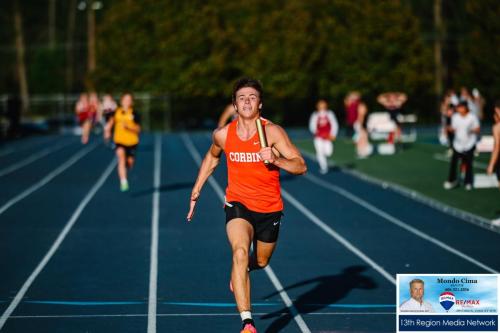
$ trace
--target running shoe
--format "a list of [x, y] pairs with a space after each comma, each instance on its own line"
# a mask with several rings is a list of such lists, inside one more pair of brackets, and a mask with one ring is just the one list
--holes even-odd
[[245, 323], [240, 333], [257, 333], [257, 331], [254, 325], [250, 323], [246, 324]]
[[452, 182], [446, 181], [443, 185], [444, 189], [449, 190], [454, 188], [458, 186], [458, 183], [456, 182]]
[[122, 183], [121, 181], [120, 188], [121, 192], [125, 192], [129, 190], [129, 186], [128, 181], [123, 181]]

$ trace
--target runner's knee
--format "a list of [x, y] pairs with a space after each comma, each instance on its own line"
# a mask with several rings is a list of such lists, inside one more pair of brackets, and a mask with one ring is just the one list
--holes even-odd
[[125, 156], [125, 152], [123, 148], [122, 147], [118, 147], [116, 150], [116, 153], [117, 157], [124, 160]]
[[233, 263], [236, 265], [242, 265], [247, 266], [248, 264], [248, 250], [243, 247], [238, 247], [233, 250]]

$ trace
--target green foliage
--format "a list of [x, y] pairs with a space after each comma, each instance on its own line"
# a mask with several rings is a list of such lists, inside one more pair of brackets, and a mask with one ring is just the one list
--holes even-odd
[[30, 83], [30, 89], [39, 93], [49, 94], [56, 92], [64, 92], [65, 88], [65, 84], [64, 80], [48, 79], [49, 78], [64, 78], [64, 66], [60, 65], [64, 63], [64, 50], [51, 50], [47, 47], [34, 50], [27, 62], [29, 66], [28, 71], [28, 80]]
[[354, 88], [370, 94], [390, 89], [409, 91], [429, 89], [432, 78], [432, 60], [430, 52], [421, 41], [418, 21], [408, 8], [397, 0], [371, 1], [325, 0], [253, 1], [231, 2], [216, 0], [207, 2], [197, 1], [159, 1], [147, 0], [128, 4], [118, 3], [107, 12], [101, 21], [98, 37], [98, 69], [95, 78], [99, 86], [108, 89], [128, 89], [157, 92], [166, 91], [183, 96], [220, 96], [229, 94], [230, 82], [243, 75], [253, 76], [263, 80], [267, 94], [275, 98], [341, 95]]
[[[98, 70], [89, 78], [87, 71], [87, 16], [85, 11], [71, 9], [70, 1], [56, 1], [56, 48], [48, 51], [48, 1], [27, 0], [18, 2], [22, 11], [29, 93], [48, 93], [77, 92], [92, 80], [99, 91], [142, 91], [173, 96], [175, 101], [206, 100], [202, 105], [222, 104], [227, 101], [233, 80], [243, 75], [254, 76], [264, 81], [267, 107], [277, 109], [302, 109], [311, 107], [319, 96], [333, 101], [333, 109], [338, 110], [347, 91], [355, 89], [363, 93], [371, 110], [377, 105], [374, 98], [380, 92], [393, 89], [402, 90], [409, 94], [408, 108], [435, 117], [433, 89], [433, 46], [435, 35], [433, 19], [433, 0], [247, 0], [237, 1], [215, 0], [204, 1], [198, 0], [103, 0], [104, 8], [96, 12]], [[445, 67], [445, 87], [465, 85], [478, 88], [490, 102], [498, 96], [500, 67], [498, 59], [500, 55], [500, 2], [493, 0], [442, 0], [444, 22], [446, 29], [443, 44], [443, 55]], [[11, 0], [0, 1], [0, 62], [4, 65], [0, 75], [0, 94], [18, 90]], [[70, 88], [62, 84], [66, 82], [65, 71], [69, 65], [68, 54], [73, 56], [74, 83]], [[69, 37], [68, 26], [72, 14], [76, 18], [75, 32]], [[289, 115], [283, 113], [282, 118], [289, 122]]]
[[459, 75], [457, 84], [467, 85], [470, 87], [478, 87], [483, 93], [483, 94], [491, 99], [500, 97], [499, 91], [500, 87], [500, 22], [498, 18], [500, 17], [500, 2], [493, 0], [484, 0], [480, 1], [468, 0], [465, 7], [469, 26], [469, 30], [460, 44], [460, 51], [461, 56], [459, 64]]

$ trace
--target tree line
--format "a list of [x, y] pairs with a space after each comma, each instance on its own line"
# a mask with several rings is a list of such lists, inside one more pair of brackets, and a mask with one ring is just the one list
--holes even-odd
[[[350, 90], [361, 91], [368, 103], [374, 105], [375, 96], [381, 92], [391, 90], [405, 91], [409, 96], [409, 106], [422, 114], [434, 114], [436, 97], [435, 45], [437, 40], [442, 44], [442, 87], [476, 86], [490, 101], [498, 97], [500, 66], [498, 61], [500, 40], [500, 3], [494, 0], [436, 0], [430, 1], [404, 0], [358, 1], [340, 0], [258, 0], [237, 2], [218, 0], [205, 1], [193, 0], [176, 1], [160, 0], [126, 1], [102, 0], [102, 9], [95, 12], [95, 69], [89, 70], [89, 11], [95, 0], [86, 0], [87, 8], [79, 11], [82, 1], [23, 1], [9, 0], [2, 2], [0, 33], [4, 44], [0, 46], [0, 59], [7, 70], [1, 72], [0, 93], [18, 92], [20, 85], [19, 58], [15, 10], [21, 15], [24, 32], [26, 84], [30, 93], [74, 93], [88, 88], [103, 91], [145, 91], [155, 94], [168, 94], [180, 100], [211, 99], [227, 100], [233, 80], [243, 75], [258, 77], [264, 84], [267, 98], [274, 100], [299, 100], [308, 102], [318, 98], [330, 98], [340, 107], [341, 98]], [[438, 31], [432, 19], [437, 1], [442, 8], [443, 27]]]

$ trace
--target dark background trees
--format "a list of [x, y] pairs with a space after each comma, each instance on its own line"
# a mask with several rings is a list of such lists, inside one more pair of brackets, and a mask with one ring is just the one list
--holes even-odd
[[[174, 102], [174, 117], [181, 118], [215, 115], [229, 99], [231, 83], [241, 75], [256, 76], [265, 84], [267, 110], [273, 117], [291, 124], [302, 123], [318, 97], [330, 99], [335, 110], [340, 110], [343, 96], [350, 90], [360, 90], [373, 110], [378, 108], [374, 98], [378, 93], [389, 90], [401, 90], [408, 93], [410, 110], [430, 119], [436, 116], [435, 76], [433, 51], [436, 38], [442, 43], [442, 84], [444, 88], [462, 86], [477, 87], [490, 102], [499, 95], [499, 68], [500, 2], [492, 0], [388, 0], [380, 1], [358, 0], [287, 0], [268, 1], [260, 0], [236, 2], [219, 0], [203, 1], [192, 0], [178, 1], [156, 0], [130, 1], [102, 0], [95, 13], [96, 31], [96, 70], [88, 71], [88, 10], [96, 0], [53, 0], [35, 1], [18, 1], [23, 18], [27, 80], [30, 93], [75, 93], [85, 89], [116, 92], [140, 91], [158, 95], [168, 94]], [[1, 3], [0, 37], [0, 60], [3, 65], [0, 74], [0, 93], [11, 93], [19, 90], [12, 7], [16, 1], [10, 0]], [[437, 34], [432, 12], [436, 1], [441, 1], [443, 29]]]

